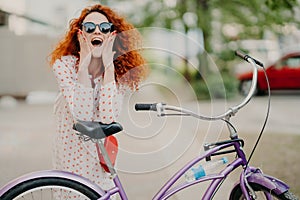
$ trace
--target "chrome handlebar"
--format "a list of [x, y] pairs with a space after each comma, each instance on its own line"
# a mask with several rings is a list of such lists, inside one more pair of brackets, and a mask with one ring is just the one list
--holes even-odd
[[239, 102], [239, 104], [229, 108], [225, 113], [215, 116], [209, 116], [201, 115], [186, 109], [180, 107], [172, 106], [168, 105], [164, 103], [142, 104], [139, 104], [139, 103], [135, 105], [135, 110], [139, 111], [142, 110], [149, 110], [156, 111], [159, 117], [160, 116], [164, 116], [168, 115], [165, 112], [166, 110], [173, 111], [189, 116], [191, 116], [199, 119], [211, 121], [223, 119], [227, 119], [234, 115], [250, 101], [253, 96], [256, 89], [258, 68], [259, 66], [263, 66], [262, 63], [251, 57], [240, 52], [236, 52], [236, 55], [242, 58], [246, 61], [250, 63], [253, 69], [253, 73], [251, 87], [248, 94], [240, 104]]

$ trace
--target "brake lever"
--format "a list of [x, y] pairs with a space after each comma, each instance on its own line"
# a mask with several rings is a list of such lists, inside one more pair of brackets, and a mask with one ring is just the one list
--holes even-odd
[[157, 103], [156, 106], [157, 115], [158, 117], [165, 116], [165, 110], [164, 106], [167, 104], [164, 103]]

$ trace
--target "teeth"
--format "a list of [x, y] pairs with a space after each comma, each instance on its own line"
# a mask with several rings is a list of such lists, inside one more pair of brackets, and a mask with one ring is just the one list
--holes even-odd
[[97, 40], [103, 41], [102, 40], [101, 38], [100, 38], [93, 38], [92, 41]]
[[102, 40], [98, 38], [94, 38], [91, 42], [93, 44], [91, 45], [98, 46], [102, 44]]

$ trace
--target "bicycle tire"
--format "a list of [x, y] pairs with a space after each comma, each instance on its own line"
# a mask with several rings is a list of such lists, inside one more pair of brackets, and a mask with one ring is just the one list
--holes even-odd
[[[97, 192], [87, 186], [75, 181], [69, 179], [57, 177], [43, 177], [39, 178], [33, 179], [20, 183], [9, 190], [0, 197], [1, 200], [8, 200], [29, 199], [36, 199], [34, 200], [45, 199], [49, 200], [52, 199], [58, 199], [58, 195], [68, 195], [67, 197], [73, 196], [73, 199], [80, 199], [95, 200], [101, 197]], [[35, 192], [42, 193], [37, 195]], [[48, 191], [44, 191], [44, 189], [47, 190]]]
[[[263, 195], [257, 198], [260, 199], [266, 199], [264, 193], [268, 193], [269, 194], [274, 198], [274, 197], [279, 200], [299, 200], [299, 198], [291, 192], [289, 191], [287, 191], [279, 195], [277, 195], [273, 193], [269, 190], [263, 186], [255, 183], [249, 183], [253, 190], [257, 193]], [[237, 185], [232, 191], [230, 195], [230, 200], [240, 200], [244, 199], [242, 191], [239, 185]], [[262, 198], [263, 197], [265, 198]]]

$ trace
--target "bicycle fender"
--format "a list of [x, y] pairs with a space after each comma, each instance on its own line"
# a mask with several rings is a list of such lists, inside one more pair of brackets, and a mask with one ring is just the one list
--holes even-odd
[[105, 194], [105, 191], [103, 190], [97, 185], [92, 182], [88, 179], [73, 173], [64, 171], [54, 170], [47, 170], [43, 171], [40, 171], [27, 174], [13, 180], [7, 184], [0, 188], [0, 197], [10, 189], [15, 186], [25, 181], [29, 181], [35, 179], [45, 177], [50, 177], [65, 178], [74, 181], [78, 182], [91, 188], [102, 196]]
[[248, 182], [252, 183], [256, 183], [261, 185], [278, 195], [279, 195], [285, 192], [289, 189], [289, 186], [282, 181], [274, 177], [264, 174], [257, 172], [259, 173], [254, 173], [252, 174], [247, 178]]

